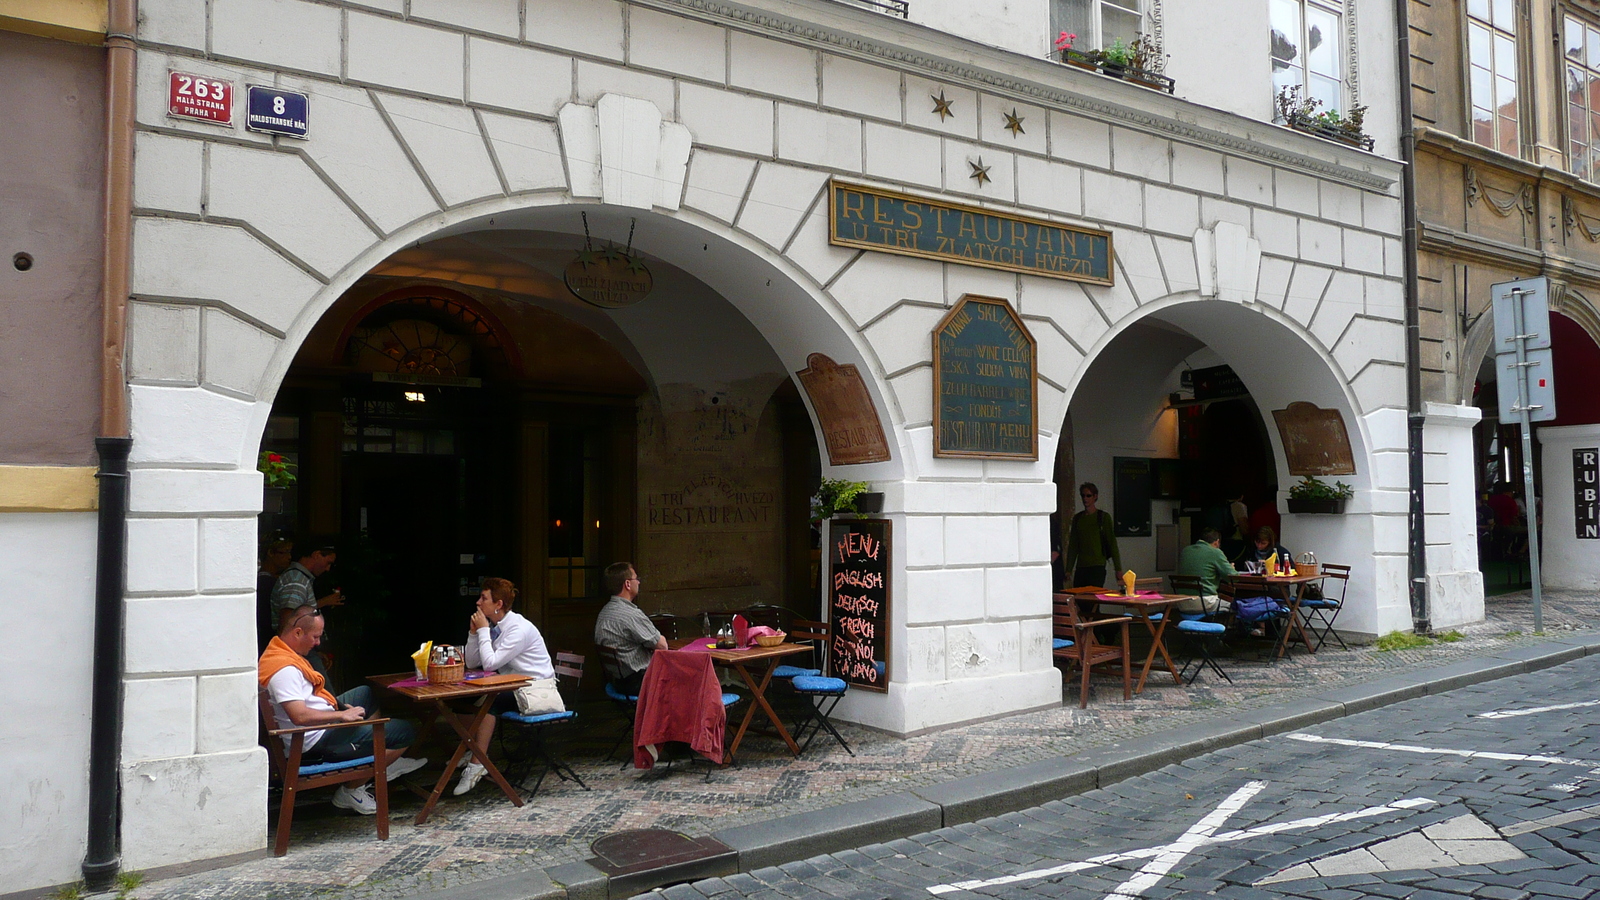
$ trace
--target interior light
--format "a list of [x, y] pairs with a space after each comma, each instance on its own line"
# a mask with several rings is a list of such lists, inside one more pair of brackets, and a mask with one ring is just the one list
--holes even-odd
[[560, 519], [557, 519], [554, 523], [555, 528], [559, 528], [563, 525]]
[[596, 519], [595, 524], [595, 528], [599, 529], [600, 525], [600, 521]]
[[405, 391], [403, 394], [405, 400], [411, 402], [425, 402], [426, 398], [424, 393], [420, 391]]

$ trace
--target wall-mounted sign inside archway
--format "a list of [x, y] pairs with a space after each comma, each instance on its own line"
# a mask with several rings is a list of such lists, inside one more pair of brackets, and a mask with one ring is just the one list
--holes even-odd
[[1298, 401], [1281, 410], [1274, 410], [1273, 415], [1278, 428], [1290, 474], [1297, 476], [1348, 475], [1356, 472], [1346, 425], [1339, 410], [1318, 408], [1314, 403]]
[[934, 423], [934, 455], [940, 457], [1037, 460], [1038, 456], [1036, 342], [1012, 306], [1004, 299], [965, 294], [933, 333]]
[[888, 461], [891, 455], [884, 431], [871, 397], [856, 366], [852, 364], [840, 365], [824, 354], [812, 353], [807, 358], [808, 367], [796, 373], [810, 400], [822, 430], [831, 465], [846, 465]]
[[584, 249], [580, 251], [564, 272], [565, 283], [573, 294], [584, 301], [601, 308], [612, 309], [629, 306], [644, 299], [653, 288], [653, 279], [648, 269], [639, 257], [611, 246], [605, 250]]
[[941, 201], [833, 180], [829, 184], [830, 244], [1103, 285], [1113, 284], [1112, 235], [1108, 232]]

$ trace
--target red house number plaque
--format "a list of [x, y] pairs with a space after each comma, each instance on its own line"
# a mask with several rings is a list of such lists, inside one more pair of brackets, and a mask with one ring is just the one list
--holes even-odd
[[233, 104], [233, 84], [229, 82], [174, 71], [169, 73], [169, 115], [225, 125], [231, 124]]

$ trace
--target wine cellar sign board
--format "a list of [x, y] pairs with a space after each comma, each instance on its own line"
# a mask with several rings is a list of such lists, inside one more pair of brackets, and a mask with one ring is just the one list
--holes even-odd
[[1296, 476], [1348, 475], [1356, 472], [1353, 455], [1345, 423], [1339, 410], [1320, 408], [1310, 402], [1298, 401], [1281, 410], [1274, 410], [1273, 414], [1281, 439], [1289, 472]]
[[939, 457], [1036, 460], [1038, 456], [1037, 415], [1037, 343], [1016, 312], [1005, 299], [965, 295], [939, 324], [933, 334], [934, 422], [934, 455]]
[[888, 687], [891, 523], [888, 519], [831, 519], [828, 531], [828, 618], [831, 626], [828, 651], [829, 673], [858, 689], [886, 692]]
[[888, 461], [891, 456], [886, 437], [872, 399], [856, 365], [850, 364], [840, 365], [823, 353], [812, 353], [807, 358], [808, 367], [796, 373], [809, 398], [821, 428], [831, 465], [849, 465]]
[[1069, 226], [1045, 220], [1009, 214], [832, 180], [830, 184], [830, 244], [1103, 285], [1113, 284], [1111, 233], [1104, 231]]

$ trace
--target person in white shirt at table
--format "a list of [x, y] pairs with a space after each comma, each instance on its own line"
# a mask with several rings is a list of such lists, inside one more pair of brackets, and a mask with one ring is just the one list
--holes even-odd
[[[505, 578], [492, 577], [482, 580], [483, 589], [477, 601], [477, 610], [469, 621], [469, 635], [465, 649], [465, 661], [467, 669], [485, 669], [501, 674], [522, 674], [537, 679], [553, 679], [555, 674], [551, 658], [541, 634], [533, 623], [511, 609], [518, 591], [513, 583]], [[487, 753], [499, 713], [518, 710], [513, 693], [503, 693], [496, 698], [489, 714], [482, 719], [476, 737], [477, 745]], [[477, 785], [486, 772], [485, 768], [473, 758], [463, 767], [461, 777], [454, 790], [455, 795], [465, 794]]]

